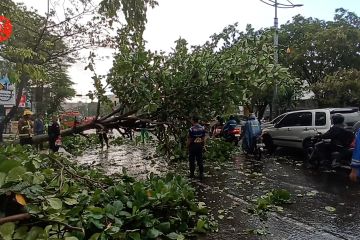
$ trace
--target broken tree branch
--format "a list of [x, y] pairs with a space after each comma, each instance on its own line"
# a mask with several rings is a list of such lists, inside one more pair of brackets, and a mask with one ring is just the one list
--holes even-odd
[[0, 218], [0, 225], [8, 222], [14, 222], [18, 221], [25, 220], [29, 219], [31, 217], [29, 213], [21, 213], [23, 214], [18, 214], [6, 217]]

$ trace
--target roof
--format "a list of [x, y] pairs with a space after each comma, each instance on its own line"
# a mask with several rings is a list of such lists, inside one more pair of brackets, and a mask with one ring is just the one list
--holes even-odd
[[311, 109], [305, 109], [294, 111], [290, 111], [286, 113], [292, 112], [296, 112], [311, 111], [322, 111], [327, 110], [331, 113], [345, 113], [358, 112], [359, 110], [359, 108], [357, 107], [347, 107], [343, 108], [327, 108]]

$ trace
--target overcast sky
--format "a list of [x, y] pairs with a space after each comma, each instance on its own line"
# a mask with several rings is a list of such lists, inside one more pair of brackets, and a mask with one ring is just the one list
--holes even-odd
[[[206, 41], [210, 35], [221, 30], [228, 25], [238, 22], [240, 29], [244, 29], [247, 24], [252, 24], [256, 29], [273, 26], [274, 8], [263, 3], [259, 0], [158, 0], [159, 4], [155, 9], [149, 10], [147, 28], [144, 36], [148, 43], [148, 48], [155, 50], [170, 50], [174, 45], [174, 41], [180, 37], [184, 38], [192, 45], [200, 44]], [[332, 20], [336, 8], [342, 7], [360, 15], [360, 0], [290, 0], [295, 4], [304, 4], [304, 6], [292, 9], [279, 9], [278, 16], [280, 24], [284, 23], [291, 19], [296, 14], [328, 20]], [[79, 94], [86, 94], [92, 87], [91, 73], [84, 70], [85, 64], [79, 63], [72, 66], [69, 73], [74, 83], [76, 83], [75, 88]], [[112, 49], [101, 49], [98, 53], [102, 56], [107, 58], [98, 62], [96, 68], [99, 74], [106, 74], [112, 65]], [[22, 2], [26, 5], [38, 9], [40, 13], [45, 13], [47, 6], [47, 0], [16, 0], [16, 2]], [[280, 0], [278, 2], [287, 3], [287, 0]]]

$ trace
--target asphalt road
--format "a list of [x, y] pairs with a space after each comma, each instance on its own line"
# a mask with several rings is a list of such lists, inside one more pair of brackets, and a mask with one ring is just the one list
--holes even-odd
[[[220, 167], [207, 166], [209, 176], [202, 182], [196, 181], [192, 182], [198, 190], [199, 196], [212, 210], [213, 215], [219, 220], [219, 233], [207, 235], [204, 239], [328, 239], [360, 239], [360, 184], [353, 184], [348, 179], [348, 169], [335, 172], [321, 172], [309, 171], [303, 167], [301, 153], [290, 149], [286, 149], [275, 156], [264, 159], [260, 162], [256, 162], [250, 157], [239, 155], [232, 162]], [[261, 222], [258, 217], [248, 213], [248, 209], [254, 205], [253, 200], [274, 189], [285, 189], [291, 193], [291, 204], [284, 205], [279, 210], [269, 213], [267, 221]], [[251, 230], [259, 230], [257, 234], [248, 232]]]

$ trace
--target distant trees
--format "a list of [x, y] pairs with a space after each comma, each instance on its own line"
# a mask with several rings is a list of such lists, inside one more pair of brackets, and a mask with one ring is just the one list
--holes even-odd
[[[306, 81], [315, 95], [315, 97], [321, 106], [341, 106], [349, 104], [355, 104], [359, 105], [356, 100], [352, 101], [350, 99], [346, 100], [338, 94], [333, 92], [341, 89], [348, 92], [349, 83], [350, 79], [354, 79], [360, 69], [360, 18], [354, 13], [341, 8], [337, 9], [333, 21], [326, 21], [313, 18], [305, 18], [299, 15], [295, 16], [292, 21], [281, 26], [280, 31], [280, 42], [290, 48], [290, 55], [283, 50], [280, 59], [282, 65], [289, 67], [290, 71], [297, 77]], [[353, 93], [346, 98], [357, 98]], [[329, 99], [328, 95], [335, 98]], [[330, 87], [336, 87], [339, 89], [333, 89]], [[358, 91], [353, 89], [354, 92]]]

